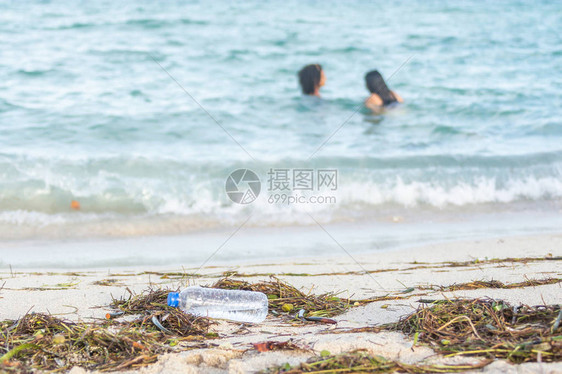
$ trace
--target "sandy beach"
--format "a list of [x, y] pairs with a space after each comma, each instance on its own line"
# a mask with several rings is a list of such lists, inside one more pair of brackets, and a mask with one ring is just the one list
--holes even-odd
[[[432, 373], [437, 372], [562, 373], [562, 36], [562, 2], [551, 1], [365, 2], [244, 1], [90, 2], [33, 0], [0, 2], [0, 320], [0, 374], [113, 372], [137, 374], [194, 373]], [[195, 285], [190, 301], [171, 294]], [[174, 306], [178, 299], [191, 307], [190, 313]]]
[[[132, 371], [142, 373], [240, 373], [255, 372], [286, 363], [295, 365], [323, 351], [337, 354], [363, 348], [371, 354], [407, 363], [464, 362], [458, 358], [444, 360], [426, 345], [418, 344], [414, 347], [412, 339], [400, 333], [387, 331], [352, 333], [348, 330], [394, 322], [416, 310], [419, 299], [489, 298], [506, 301], [513, 304], [545, 305], [562, 303], [561, 277], [562, 235], [546, 234], [536, 236], [509, 237], [446, 243], [402, 249], [378, 254], [347, 256], [343, 253], [341, 257], [300, 259], [296, 262], [209, 266], [202, 268], [197, 276], [190, 276], [196, 269], [178, 268], [89, 270], [72, 272], [66, 270], [34, 272], [3, 269], [0, 275], [0, 319], [17, 319], [30, 312], [49, 313], [69, 320], [91, 322], [103, 319], [113, 298], [128, 297], [129, 291], [139, 293], [148, 288], [175, 288], [193, 284], [210, 285], [228, 273], [231, 278], [255, 282], [268, 279], [272, 275], [308, 293], [319, 294], [335, 291], [341, 297], [356, 299], [374, 298], [387, 295], [396, 296], [397, 300], [383, 300], [351, 308], [343, 314], [334, 317], [336, 325], [319, 324], [291, 325], [270, 314], [263, 324], [242, 327], [238, 324], [222, 321], [211, 329], [220, 336], [203, 349], [192, 349], [159, 357], [157, 363]], [[498, 360], [483, 368], [483, 372], [532, 372], [549, 373], [562, 372], [562, 363], [529, 363], [514, 365]], [[453, 284], [497, 280], [506, 285], [529, 281], [528, 286], [505, 289], [491, 288], [451, 291], [444, 288]], [[302, 347], [308, 347], [310, 351], [283, 351], [257, 352], [251, 344], [265, 341], [290, 341]], [[533, 286], [531, 281], [549, 279], [556, 279], [547, 285]], [[75, 374], [84, 370], [75, 367], [71, 372]]]

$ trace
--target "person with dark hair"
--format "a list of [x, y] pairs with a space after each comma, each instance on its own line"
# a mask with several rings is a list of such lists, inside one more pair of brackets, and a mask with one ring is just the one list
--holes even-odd
[[388, 88], [381, 74], [376, 69], [367, 73], [365, 76], [366, 85], [371, 94], [365, 101], [365, 106], [368, 108], [378, 112], [384, 107], [394, 103], [402, 103], [403, 99], [396, 93]]
[[323, 70], [320, 64], [311, 64], [304, 67], [299, 71], [298, 75], [303, 94], [308, 95], [316, 96], [320, 96], [319, 89], [325, 84], [326, 78]]

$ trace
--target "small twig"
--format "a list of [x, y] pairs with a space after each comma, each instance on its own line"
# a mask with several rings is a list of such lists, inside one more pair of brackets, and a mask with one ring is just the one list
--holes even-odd
[[75, 314], [77, 313], [79, 309], [77, 307], [69, 305], [61, 305], [64, 307], [68, 307], [74, 309], [74, 311], [72, 312], [61, 313], [51, 314], [54, 316], [59, 316], [64, 315]]
[[466, 316], [462, 315], [453, 319], [444, 325], [440, 327], [437, 331], [440, 331], [449, 325], [461, 319], [466, 319], [469, 323], [474, 333], [479, 339], [483, 340], [478, 333], [475, 328], [471, 320]]

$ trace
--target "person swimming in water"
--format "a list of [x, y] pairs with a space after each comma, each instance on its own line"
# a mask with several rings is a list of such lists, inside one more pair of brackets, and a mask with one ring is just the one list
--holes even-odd
[[299, 71], [298, 75], [303, 94], [307, 95], [316, 96], [320, 96], [319, 89], [325, 84], [326, 78], [323, 70], [320, 64], [311, 64], [304, 67]]
[[382, 108], [383, 108], [394, 103], [402, 103], [403, 99], [395, 92], [390, 90], [386, 84], [381, 74], [376, 69], [367, 73], [365, 76], [366, 85], [371, 94], [365, 101], [365, 106], [370, 109], [376, 112], [380, 112]]

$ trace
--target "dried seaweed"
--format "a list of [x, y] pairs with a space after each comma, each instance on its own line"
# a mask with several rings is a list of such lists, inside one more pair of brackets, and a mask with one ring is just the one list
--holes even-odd
[[111, 306], [126, 315], [139, 315], [139, 317], [126, 323], [133, 326], [142, 327], [149, 330], [160, 331], [180, 337], [188, 337], [191, 341], [197, 337], [203, 338], [217, 336], [213, 333], [209, 333], [209, 327], [213, 322], [207, 318], [197, 317], [187, 314], [177, 308], [168, 307], [166, 301], [168, 293], [174, 291], [169, 289], [151, 289], [138, 295], [131, 294], [128, 299], [114, 299]]
[[114, 299], [110, 305], [112, 307], [120, 310], [128, 314], [145, 313], [148, 311], [168, 309], [167, 306], [167, 295], [171, 292], [177, 291], [179, 290], [165, 289], [150, 289], [138, 295], [133, 294], [130, 290], [130, 297], [126, 299], [123, 298], [119, 299]]
[[265, 373], [272, 374], [279, 374], [281, 373], [294, 374], [309, 372], [316, 373], [355, 373], [359, 372], [363, 373], [367, 372], [372, 373], [391, 373], [395, 372], [418, 373], [459, 372], [477, 369], [488, 365], [490, 361], [484, 360], [476, 364], [447, 365], [425, 364], [407, 364], [397, 361], [385, 359], [384, 357], [371, 355], [365, 350], [357, 350], [337, 355], [332, 355], [324, 351], [319, 357], [315, 357], [293, 368], [288, 364], [266, 370]]
[[106, 286], [124, 286], [124, 284], [117, 279], [113, 278], [108, 278], [110, 279], [104, 279], [95, 281], [92, 283], [93, 285]]
[[134, 365], [144, 365], [156, 361], [156, 355], [168, 351], [167, 347], [161, 344], [156, 334], [146, 332], [134, 327], [124, 327], [113, 332], [109, 330], [108, 326], [79, 323], [75, 323], [44, 314], [29, 314], [17, 321], [5, 321], [0, 324], [4, 332], [0, 338], [0, 343], [10, 349], [0, 360], [3, 369], [29, 370], [31, 368], [54, 371], [66, 370], [76, 365], [91, 369], [105, 370], [110, 369], [116, 370]]
[[[151, 289], [138, 295], [131, 292], [129, 298], [113, 300], [111, 306], [119, 312], [111, 313], [106, 321], [95, 323], [78, 323], [43, 314], [29, 314], [18, 320], [0, 321], [0, 371], [13, 372], [28, 372], [37, 370], [64, 371], [74, 366], [103, 371], [137, 368], [155, 362], [158, 355], [168, 352], [208, 346], [203, 340], [218, 336], [208, 330], [213, 322], [208, 319], [192, 316], [167, 306], [166, 299], [170, 289]], [[402, 331], [415, 337], [413, 341], [429, 344], [438, 352], [450, 356], [467, 355], [485, 358], [478, 365], [410, 365], [370, 355], [361, 350], [340, 355], [324, 355], [294, 368], [285, 366], [272, 369], [272, 372], [293, 372], [336, 371], [344, 373], [353, 371], [392, 372], [398, 371], [415, 373], [464, 371], [484, 366], [492, 359], [505, 358], [516, 363], [540, 360], [547, 362], [562, 360], [562, 335], [561, 326], [562, 312], [558, 306], [514, 307], [505, 302], [488, 299], [457, 299], [436, 301], [429, 306], [421, 306], [416, 312], [385, 328]], [[248, 290], [262, 292], [268, 296], [271, 313], [292, 318], [301, 309], [306, 309], [308, 316], [329, 317], [341, 314], [351, 307], [379, 300], [400, 299], [406, 297], [387, 295], [377, 299], [353, 300], [339, 297], [333, 293], [318, 295], [303, 292], [273, 276], [270, 281], [254, 283], [224, 278], [213, 284], [215, 288]], [[449, 286], [444, 291], [490, 287], [511, 288], [557, 283], [552, 278], [508, 284], [479, 281]], [[266, 350], [299, 348], [285, 343], [266, 342], [258, 346]], [[380, 327], [365, 327], [345, 332], [378, 332]]]
[[334, 316], [342, 313], [351, 307], [363, 304], [373, 300], [352, 300], [338, 297], [337, 294], [329, 293], [319, 295], [307, 294], [284, 282], [275, 277], [271, 277], [271, 281], [254, 283], [228, 278], [221, 279], [210, 287], [216, 288], [245, 290], [261, 292], [267, 295], [269, 302], [269, 310], [275, 314], [280, 315], [294, 315], [298, 310], [305, 309], [307, 316], [326, 317]]
[[426, 289], [437, 290], [444, 292], [463, 290], [472, 290], [485, 288], [500, 289], [509, 289], [540, 286], [545, 285], [556, 284], [562, 282], [562, 278], [547, 278], [543, 279], [528, 279], [522, 282], [510, 283], [505, 283], [496, 280], [486, 281], [474, 281], [465, 283], [455, 284], [447, 286], [439, 286], [419, 287], [419, 289], [426, 290]]
[[272, 341], [268, 341], [256, 343], [252, 343], [252, 346], [259, 352], [263, 352], [279, 350], [302, 351], [310, 351], [312, 348], [299, 345], [293, 342], [292, 340], [282, 342]]
[[162, 303], [162, 295], [167, 294], [167, 290], [150, 290], [140, 295], [132, 296], [126, 300], [114, 300], [113, 305], [118, 308], [125, 314], [135, 314], [137, 318], [127, 321], [109, 319], [101, 323], [76, 323], [45, 314], [28, 314], [16, 321], [8, 320], [0, 322], [0, 371], [26, 372], [35, 369], [54, 371], [64, 371], [74, 366], [103, 371], [139, 367], [155, 362], [158, 355], [176, 350], [204, 347], [206, 343], [194, 342], [187, 346], [186, 341], [198, 341], [217, 336], [208, 330], [212, 322], [207, 319], [186, 314]]
[[[390, 268], [365, 271], [329, 272], [322, 272], [313, 274], [288, 272], [276, 273], [269, 272], [261, 273], [242, 273], [235, 271], [219, 272], [212, 274], [202, 274], [182, 272], [164, 272], [150, 271], [118, 273], [110, 273], [109, 275], [113, 277], [136, 277], [146, 275], [152, 275], [160, 277], [160, 279], [176, 279], [181, 280], [189, 278], [209, 278], [242, 277], [246, 278], [253, 277], [261, 277], [275, 275], [285, 276], [306, 277], [331, 276], [338, 275], [363, 275], [367, 273], [371, 274], [389, 272], [406, 271], [424, 269], [441, 269], [463, 267], [471, 267], [485, 265], [490, 265], [509, 266], [508, 264], [525, 264], [537, 262], [562, 261], [562, 256], [556, 256], [549, 255], [541, 257], [536, 257], [476, 259], [468, 261], [457, 261], [435, 262], [436, 263], [415, 261], [408, 263], [415, 266], [403, 268]], [[45, 272], [20, 272], [10, 271], [11, 276], [24, 274], [29, 275], [56, 275], [79, 276], [87, 276], [87, 274], [73, 272], [67, 273]], [[260, 266], [277, 266], [277, 264], [263, 264]], [[296, 264], [299, 265], [308, 265], [306, 264]]]
[[318, 333], [320, 334], [341, 334], [362, 333], [378, 333], [383, 330], [383, 329], [377, 326], [364, 326], [366, 327], [354, 328], [345, 328], [325, 330]]
[[466, 355], [493, 358], [504, 358], [515, 363], [535, 361], [539, 358], [545, 362], [562, 360], [562, 330], [556, 322], [561, 314], [559, 306], [526, 306], [514, 307], [505, 302], [488, 299], [456, 299], [437, 302], [430, 306], [422, 306], [414, 313], [387, 327], [416, 337], [421, 342], [428, 343], [437, 351], [448, 356]]

